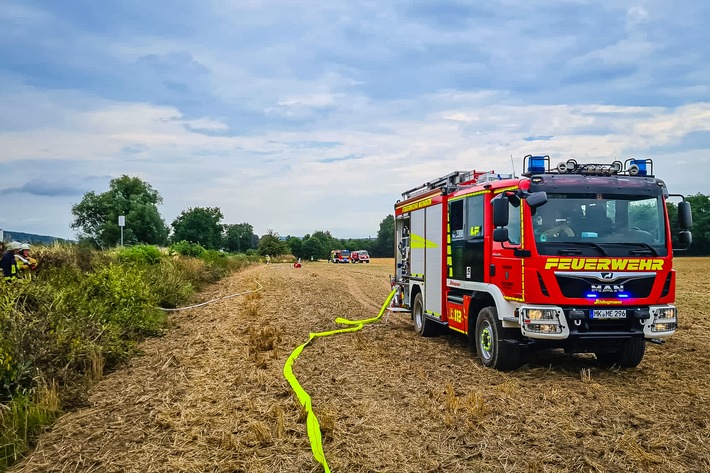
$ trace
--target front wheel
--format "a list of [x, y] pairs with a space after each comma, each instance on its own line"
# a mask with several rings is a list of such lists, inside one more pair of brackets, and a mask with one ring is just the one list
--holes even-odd
[[417, 292], [412, 307], [412, 314], [415, 332], [422, 337], [427, 337], [435, 335], [436, 329], [434, 322], [426, 318], [424, 311], [422, 294]]
[[520, 349], [513, 329], [504, 329], [497, 315], [497, 311], [495, 307], [486, 307], [481, 310], [475, 322], [475, 329], [473, 332], [469, 331], [469, 337], [475, 337], [473, 341], [479, 358], [484, 366], [500, 370], [515, 370], [519, 365], [519, 353]]
[[645, 340], [641, 337], [636, 337], [624, 341], [620, 350], [611, 353], [605, 352], [595, 353], [596, 358], [598, 359], [601, 365], [606, 367], [617, 366], [620, 368], [632, 368], [638, 366], [644, 357], [645, 351]]

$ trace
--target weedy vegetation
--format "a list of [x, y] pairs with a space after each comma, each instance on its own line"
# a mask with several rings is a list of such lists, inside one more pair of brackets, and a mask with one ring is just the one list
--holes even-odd
[[40, 432], [64, 411], [79, 407], [85, 403], [88, 387], [108, 370], [112, 370], [137, 352], [137, 343], [148, 337], [162, 335], [169, 315], [159, 308], [173, 308], [188, 304], [200, 288], [258, 260], [256, 256], [232, 255], [205, 249], [198, 245], [182, 242], [166, 250], [146, 245], [103, 251], [77, 245], [58, 245], [33, 248], [33, 254], [42, 266], [31, 278], [0, 285], [0, 471], [21, 458]]

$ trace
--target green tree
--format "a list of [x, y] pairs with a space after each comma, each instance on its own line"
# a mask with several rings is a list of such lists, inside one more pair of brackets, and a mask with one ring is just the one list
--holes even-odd
[[326, 253], [323, 257], [327, 257], [331, 250], [337, 249], [341, 249], [342, 243], [338, 240], [333, 237], [329, 231], [319, 231], [314, 232], [310, 237], [318, 240]]
[[74, 217], [71, 227], [79, 232], [79, 238], [92, 244], [97, 247], [109, 247], [120, 243], [120, 228], [118, 224], [118, 216], [125, 216], [124, 243], [129, 244], [141, 243], [145, 244], [164, 245], [167, 241], [168, 229], [156, 206], [162, 203], [161, 195], [147, 183], [139, 178], [123, 175], [119, 178], [111, 179], [108, 192], [98, 194], [92, 191], [85, 194], [80, 203], [71, 206]]
[[693, 242], [690, 247], [687, 254], [692, 255], [710, 255], [710, 196], [699, 193], [695, 195], [687, 197], [686, 200], [690, 203], [691, 207], [693, 221], [692, 230]]
[[263, 256], [267, 255], [274, 256], [278, 256], [289, 253], [289, 248], [286, 242], [279, 239], [279, 234], [270, 229], [269, 229], [266, 235], [262, 236], [258, 244], [257, 250], [259, 254]]
[[304, 254], [304, 258], [310, 259], [312, 257], [315, 259], [325, 259], [329, 257], [330, 250], [325, 247], [320, 239], [316, 237], [309, 236], [308, 238], [304, 240], [302, 246], [302, 250]]
[[344, 240], [343, 246], [347, 249], [354, 250], [366, 250], [370, 253], [373, 253], [376, 240], [372, 239], [364, 238], [359, 239], [350, 239]]
[[[690, 203], [693, 222], [692, 229], [691, 228], [693, 242], [687, 251], [678, 252], [676, 255], [710, 255], [710, 196], [699, 193], [685, 198]], [[678, 222], [678, 209], [676, 204], [672, 203], [668, 203], [667, 205], [672, 237], [674, 241], [674, 246], [679, 246], [676, 241], [680, 230]]]
[[380, 257], [386, 257], [390, 258], [394, 257], [394, 249], [395, 245], [394, 240], [394, 217], [391, 213], [381, 221], [377, 236], [377, 239], [373, 249], [373, 256]]
[[222, 248], [222, 239], [223, 225], [219, 223], [223, 216], [221, 210], [217, 207], [212, 208], [208, 207], [195, 207], [182, 212], [172, 223], [173, 231], [172, 242], [186, 241], [199, 244], [205, 248], [216, 250]]
[[311, 256], [307, 255], [303, 252], [303, 242], [300, 238], [291, 236], [287, 239], [286, 243], [287, 243], [290, 249], [291, 254], [299, 258], [306, 258]]
[[253, 248], [253, 238], [254, 234], [252, 225], [245, 223], [226, 225], [224, 245], [226, 250], [230, 252], [235, 252], [242, 253], [249, 249]]

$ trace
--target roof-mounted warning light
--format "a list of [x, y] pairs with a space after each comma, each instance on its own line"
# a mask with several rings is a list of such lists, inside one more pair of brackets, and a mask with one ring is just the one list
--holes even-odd
[[523, 158], [523, 170], [524, 168], [523, 176], [530, 176], [534, 174], [541, 174], [549, 172], [550, 164], [550, 159], [549, 155], [539, 156], [528, 155]]
[[625, 168], [629, 175], [634, 176], [646, 176], [653, 175], [653, 163], [651, 159], [638, 159], [632, 158], [625, 161]]
[[572, 159], [558, 163], [555, 168], [550, 169], [550, 159], [549, 155], [540, 156], [526, 155], [523, 160], [524, 171], [523, 176], [529, 177], [536, 174], [575, 174], [599, 176], [624, 175], [630, 176], [653, 177], [653, 163], [651, 159], [643, 159], [629, 158], [624, 164], [620, 161], [616, 160], [611, 163], [599, 164], [595, 163], [585, 164], [579, 164], [576, 160]]

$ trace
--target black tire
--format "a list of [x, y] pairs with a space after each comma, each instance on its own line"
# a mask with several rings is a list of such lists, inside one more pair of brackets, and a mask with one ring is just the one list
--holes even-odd
[[417, 334], [423, 337], [429, 337], [435, 335], [437, 328], [434, 322], [428, 319], [424, 312], [422, 293], [417, 293], [412, 304], [412, 318], [414, 322], [414, 329]]
[[616, 366], [620, 368], [632, 368], [638, 366], [644, 357], [645, 351], [645, 340], [641, 337], [634, 337], [634, 338], [624, 341], [620, 350], [615, 352], [594, 353], [601, 366], [608, 367]]
[[473, 341], [469, 338], [470, 344], [475, 345], [476, 352], [481, 362], [484, 366], [503, 371], [517, 369], [519, 365], [520, 347], [516, 342], [518, 337], [514, 329], [504, 329], [497, 315], [496, 307], [486, 307], [481, 310], [476, 320], [474, 331], [469, 330], [469, 337], [473, 337]]

